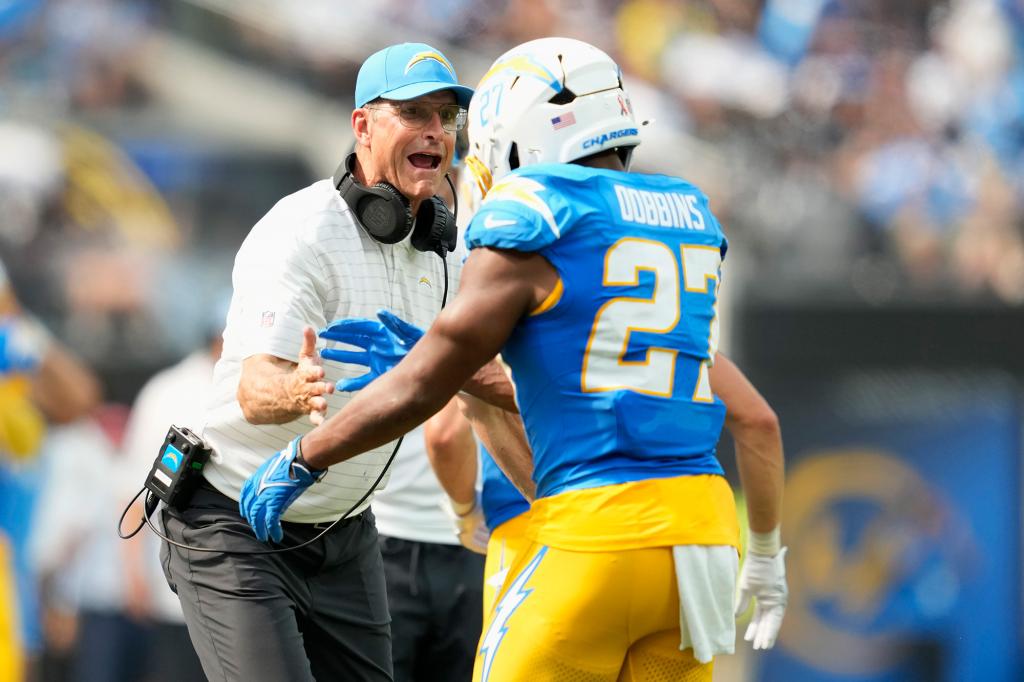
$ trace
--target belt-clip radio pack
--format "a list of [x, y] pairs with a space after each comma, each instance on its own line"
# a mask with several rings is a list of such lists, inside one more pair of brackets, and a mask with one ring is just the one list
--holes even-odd
[[211, 454], [211, 450], [202, 439], [188, 428], [172, 425], [154, 462], [144, 486], [153, 493], [168, 506], [180, 509], [184, 508], [201, 480], [201, 473]]

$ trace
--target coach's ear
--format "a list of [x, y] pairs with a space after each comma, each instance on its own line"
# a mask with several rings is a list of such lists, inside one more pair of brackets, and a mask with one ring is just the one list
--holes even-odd
[[369, 109], [363, 107], [353, 110], [351, 118], [351, 124], [354, 138], [358, 144], [368, 146], [370, 141], [370, 123], [371, 113]]

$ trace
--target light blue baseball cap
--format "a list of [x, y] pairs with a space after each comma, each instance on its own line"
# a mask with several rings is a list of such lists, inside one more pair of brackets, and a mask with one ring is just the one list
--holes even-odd
[[421, 43], [402, 43], [385, 48], [375, 53], [365, 60], [358, 73], [355, 91], [355, 103], [358, 108], [379, 97], [391, 100], [407, 100], [441, 90], [452, 90], [461, 106], [468, 108], [473, 92], [471, 88], [459, 84], [454, 68], [442, 53], [429, 45]]

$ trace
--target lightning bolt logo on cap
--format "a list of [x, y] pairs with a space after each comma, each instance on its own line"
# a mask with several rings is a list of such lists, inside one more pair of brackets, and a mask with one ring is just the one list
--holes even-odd
[[413, 67], [418, 63], [427, 60], [435, 61], [445, 67], [451, 75], [454, 81], [455, 73], [453, 68], [443, 55], [437, 52], [431, 51], [424, 51], [416, 54], [408, 60], [403, 73], [408, 74]]

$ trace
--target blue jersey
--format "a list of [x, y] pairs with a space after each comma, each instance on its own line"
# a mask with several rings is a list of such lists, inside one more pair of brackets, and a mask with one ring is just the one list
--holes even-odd
[[529, 503], [499, 467], [482, 443], [479, 447], [482, 473], [482, 484], [481, 501], [487, 527], [492, 531], [505, 522], [529, 510]]
[[657, 478], [723, 473], [715, 455], [726, 408], [712, 393], [707, 373], [717, 345], [717, 291], [727, 242], [703, 192], [678, 177], [638, 174], [566, 164], [544, 164], [519, 169], [493, 185], [467, 230], [468, 248], [489, 247], [539, 253], [553, 265], [560, 279], [547, 300], [519, 323], [501, 353], [512, 369], [520, 409], [533, 454], [538, 498], [572, 490]]

